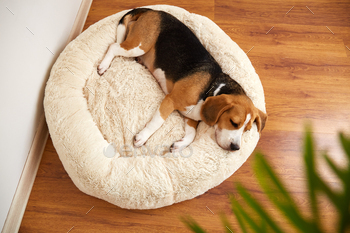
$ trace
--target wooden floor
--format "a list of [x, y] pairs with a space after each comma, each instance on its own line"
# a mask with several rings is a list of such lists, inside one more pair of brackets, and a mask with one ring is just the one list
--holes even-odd
[[[337, 140], [336, 131], [350, 131], [350, 2], [346, 0], [333, 1], [317, 0], [303, 1], [254, 1], [200, 0], [190, 1], [186, 0], [161, 1], [147, 0], [143, 1], [135, 0], [124, 1], [94, 0], [84, 29], [105, 17], [123, 10], [146, 5], [159, 4], [177, 5], [192, 12], [206, 16], [217, 24], [246, 52], [261, 79], [264, 88], [269, 119], [257, 149], [264, 152], [278, 173], [284, 180], [297, 203], [301, 205], [305, 214], [309, 213], [305, 190], [305, 182], [301, 156], [303, 126], [305, 122], [312, 122], [319, 151], [327, 150], [337, 162], [342, 163], [343, 155]], [[194, 199], [163, 208], [152, 210], [126, 210], [80, 192], [74, 185], [64, 169], [49, 138], [22, 223], [20, 232], [162, 232], [189, 232], [178, 218], [189, 214], [210, 232], [223, 232], [224, 229], [219, 219], [219, 212], [226, 212], [235, 230], [237, 226], [228, 201], [227, 193], [234, 192], [232, 183], [240, 181], [262, 201], [275, 214], [274, 210], [267, 204], [254, 176], [251, 166], [253, 156], [231, 177], [217, 187]], [[328, 232], [332, 232], [334, 220], [336, 216], [334, 210], [324, 198], [320, 200], [324, 210], [321, 217]], [[339, 184], [334, 175], [321, 164], [319, 173], [336, 188]], [[281, 219], [276, 216], [289, 233], [288, 225]]]

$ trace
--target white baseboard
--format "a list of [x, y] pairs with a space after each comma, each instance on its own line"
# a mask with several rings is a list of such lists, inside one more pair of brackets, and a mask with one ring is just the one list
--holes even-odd
[[32, 145], [22, 172], [21, 177], [19, 182], [14, 196], [2, 231], [2, 233], [11, 233], [18, 232], [26, 207], [35, 179], [37, 172], [47, 140], [48, 136], [48, 130], [45, 118], [43, 113], [37, 130]]
[[[18, 232], [21, 224], [22, 220], [30, 195], [36, 176], [44, 150], [47, 140], [49, 134], [48, 129], [45, 118], [44, 112], [42, 112], [38, 127], [30, 150], [26, 161], [14, 196], [11, 205], [5, 222], [1, 233], [13, 233]], [[74, 23], [72, 29], [68, 38], [67, 44], [74, 39], [81, 33], [91, 6], [93, 0], [83, 0], [81, 4]]]
[[67, 44], [76, 38], [82, 31], [87, 17], [93, 0], [83, 0], [74, 23], [70, 34], [68, 38]]

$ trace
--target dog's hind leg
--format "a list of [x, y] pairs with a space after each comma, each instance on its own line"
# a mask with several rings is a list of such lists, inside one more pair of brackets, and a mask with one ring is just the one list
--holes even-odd
[[125, 49], [123, 45], [124, 43], [128, 41], [125, 41], [121, 44], [115, 43], [110, 45], [106, 55], [105, 56], [101, 63], [98, 67], [98, 73], [101, 75], [107, 70], [110, 65], [110, 64], [115, 56], [134, 57], [136, 57], [141, 56], [145, 54], [145, 51], [140, 48], [141, 44], [141, 42], [139, 45], [129, 49]]
[[117, 43], [120, 44], [125, 40], [126, 32], [126, 25], [122, 24], [119, 24], [117, 27]]
[[[101, 76], [107, 69], [115, 56], [134, 57], [138, 57], [143, 55], [149, 51], [153, 47], [156, 42], [159, 32], [159, 20], [154, 20], [157, 18], [158, 14], [152, 11], [145, 13], [139, 17], [137, 21], [130, 21], [125, 30], [126, 35], [127, 33], [126, 39], [123, 41], [123, 36], [124, 30], [120, 25], [124, 24], [119, 24], [117, 31], [121, 32], [120, 36], [117, 34], [117, 42], [110, 45], [108, 50], [104, 58], [101, 63], [98, 67], [98, 72]], [[117, 43], [121, 41], [124, 42], [119, 43]]]
[[146, 12], [151, 10], [152, 9], [144, 8], [137, 8], [132, 10], [127, 13], [121, 18], [117, 27], [117, 43], [120, 44], [124, 41], [126, 36], [128, 32], [128, 28], [131, 24], [132, 23], [136, 22], [140, 16]]

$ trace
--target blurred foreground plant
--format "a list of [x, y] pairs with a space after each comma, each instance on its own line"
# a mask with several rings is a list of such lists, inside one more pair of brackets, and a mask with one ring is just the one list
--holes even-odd
[[[341, 181], [342, 188], [336, 191], [331, 188], [319, 175], [316, 171], [315, 152], [311, 131], [307, 129], [304, 140], [304, 153], [303, 155], [305, 167], [309, 201], [312, 213], [311, 217], [306, 217], [302, 215], [300, 209], [288, 192], [286, 186], [284, 185], [261, 153], [256, 154], [254, 160], [254, 168], [258, 181], [264, 192], [274, 206], [281, 212], [283, 217], [294, 227], [296, 232], [319, 233], [324, 232], [321, 226], [319, 217], [322, 212], [318, 205], [317, 197], [321, 195], [325, 195], [336, 209], [338, 214], [337, 225], [333, 232], [340, 232], [338, 233], [350, 232], [350, 139], [341, 133], [339, 135], [340, 141], [346, 155], [347, 163], [342, 169], [334, 163], [326, 153], [323, 156], [329, 167]], [[269, 213], [250, 193], [242, 184], [237, 183], [236, 188], [237, 192], [242, 198], [243, 203], [251, 208], [244, 208], [233, 195], [230, 195], [231, 208], [237, 220], [242, 232], [255, 232], [259, 233], [266, 232], [284, 232]], [[195, 232], [206, 232], [195, 220], [190, 217], [183, 217], [182, 220], [188, 228]], [[226, 232], [231, 233], [234, 231], [224, 214], [221, 218]]]

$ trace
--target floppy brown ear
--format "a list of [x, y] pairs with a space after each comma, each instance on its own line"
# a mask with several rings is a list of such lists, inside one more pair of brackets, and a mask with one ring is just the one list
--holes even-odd
[[201, 118], [204, 122], [210, 126], [213, 126], [218, 120], [222, 113], [232, 107], [233, 105], [229, 95], [223, 94], [222, 95], [209, 97], [206, 99], [202, 106], [200, 114]]
[[255, 109], [257, 110], [257, 113], [255, 117], [255, 121], [257, 126], [258, 131], [260, 134], [263, 129], [264, 129], [266, 121], [267, 121], [267, 114], [266, 114], [260, 110], [259, 109]]

